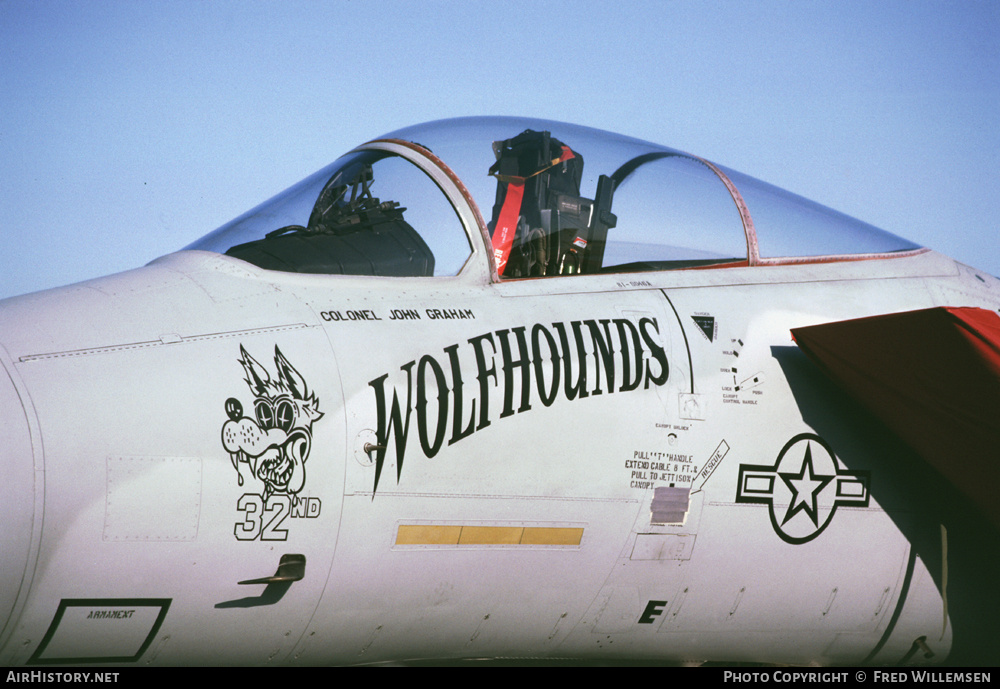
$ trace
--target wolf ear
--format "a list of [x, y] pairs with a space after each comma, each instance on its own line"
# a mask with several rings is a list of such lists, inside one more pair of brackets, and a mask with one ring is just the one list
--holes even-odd
[[241, 344], [240, 346], [241, 354], [240, 362], [244, 369], [247, 375], [246, 381], [252, 392], [258, 396], [266, 395], [267, 387], [270, 383], [269, 375], [266, 370], [262, 365], [252, 358]]
[[305, 401], [308, 397], [308, 392], [305, 380], [299, 373], [288, 361], [281, 352], [279, 348], [275, 345], [275, 362], [280, 381], [284, 383], [291, 393], [294, 398]]

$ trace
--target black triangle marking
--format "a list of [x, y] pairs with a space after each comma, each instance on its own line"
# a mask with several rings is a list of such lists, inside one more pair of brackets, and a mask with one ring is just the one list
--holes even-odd
[[710, 316], [692, 316], [692, 318], [702, 332], [710, 342], [714, 341], [715, 323], [714, 317]]

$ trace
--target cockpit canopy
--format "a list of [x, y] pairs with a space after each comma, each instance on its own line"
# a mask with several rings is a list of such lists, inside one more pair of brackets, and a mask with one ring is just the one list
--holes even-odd
[[269, 270], [304, 273], [425, 277], [457, 275], [472, 255], [473, 243], [484, 243], [499, 278], [514, 278], [754, 265], [789, 262], [841, 260], [915, 252], [918, 245], [768, 184], [685, 153], [621, 135], [558, 122], [513, 118], [463, 118], [433, 122], [399, 130], [353, 151], [299, 183], [187, 247], [227, 254]]

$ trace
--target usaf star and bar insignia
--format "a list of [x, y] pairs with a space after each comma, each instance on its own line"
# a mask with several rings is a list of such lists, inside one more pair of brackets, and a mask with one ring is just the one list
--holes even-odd
[[741, 465], [735, 502], [768, 505], [772, 526], [779, 537], [791, 544], [801, 544], [813, 540], [830, 524], [838, 507], [868, 507], [870, 495], [870, 471], [849, 471], [841, 468], [832, 450], [824, 440], [814, 434], [800, 434], [791, 439], [780, 452], [774, 465]]

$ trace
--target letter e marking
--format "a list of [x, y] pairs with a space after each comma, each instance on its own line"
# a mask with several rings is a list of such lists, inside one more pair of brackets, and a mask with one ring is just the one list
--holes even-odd
[[669, 601], [655, 600], [650, 600], [644, 610], [638, 621], [639, 624], [652, 624], [654, 621], [654, 617], [661, 615], [668, 602]]

